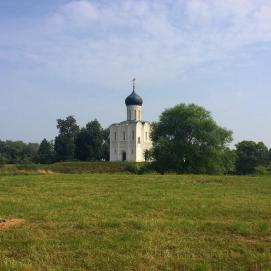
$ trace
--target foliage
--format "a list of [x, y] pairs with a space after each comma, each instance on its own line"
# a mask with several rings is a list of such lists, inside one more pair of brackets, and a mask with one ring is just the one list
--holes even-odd
[[179, 104], [174, 107], [166, 110], [162, 113], [158, 122], [153, 124], [151, 137], [153, 141], [153, 156], [155, 160], [155, 166], [160, 173], [167, 171], [174, 171], [180, 173], [188, 172], [195, 173], [220, 173], [225, 172], [229, 164], [224, 165], [224, 161], [229, 159], [229, 152], [225, 145], [232, 141], [232, 132], [218, 126], [212, 118], [209, 112], [199, 106], [192, 104]]
[[90, 158], [91, 156], [91, 147], [90, 143], [91, 139], [91, 136], [86, 129], [87, 128], [82, 128], [77, 136], [75, 143], [76, 147], [75, 148], [75, 155], [78, 160], [84, 161], [91, 160]]
[[66, 137], [62, 135], [58, 135], [55, 139], [54, 150], [55, 148], [56, 157], [56, 161], [71, 161], [75, 159], [74, 155], [75, 151], [75, 143], [73, 138]]
[[239, 174], [254, 174], [256, 171], [256, 167], [259, 166], [267, 166], [269, 158], [268, 148], [261, 142], [257, 143], [253, 141], [242, 141], [236, 145], [236, 153], [237, 157], [236, 164], [236, 172]]
[[224, 150], [224, 154], [222, 158], [223, 160], [224, 169], [224, 173], [229, 174], [235, 174], [236, 170], [236, 162], [237, 156], [235, 150], [231, 150], [230, 148], [225, 148]]
[[152, 149], [146, 149], [144, 153], [144, 155], [145, 161], [151, 162], [149, 161], [151, 161], [153, 156], [153, 152]]
[[56, 155], [56, 161], [72, 161], [76, 159], [82, 161], [98, 161], [102, 160], [107, 161], [109, 160], [109, 129], [103, 129], [97, 119], [93, 120], [85, 125], [87, 126], [80, 129], [76, 122], [75, 118], [72, 116], [68, 116], [65, 120], [61, 119], [57, 119], [57, 127], [59, 130], [59, 135], [55, 138], [55, 142], [54, 146]]
[[54, 162], [55, 160], [55, 156], [53, 143], [48, 141], [45, 139], [43, 139], [39, 147], [37, 155], [37, 162], [43, 164], [49, 164]]
[[261, 165], [257, 166], [256, 165], [255, 171], [255, 175], [270, 175], [271, 171], [270, 172], [270, 167], [265, 166]]
[[110, 129], [108, 128], [104, 129], [103, 130], [103, 136], [102, 153], [102, 160], [107, 161], [111, 160], [110, 159]]
[[[87, 165], [71, 164], [73, 168], [69, 171], [66, 164], [56, 164], [51, 166], [59, 172], [129, 172], [139, 174], [156, 171], [163, 173], [167, 172], [188, 173], [207, 173], [212, 174], [216, 173], [235, 174], [252, 174], [265, 175], [271, 173], [271, 151], [261, 142], [243, 141], [236, 145], [236, 150], [229, 149], [227, 145], [231, 140], [231, 132], [217, 125], [208, 111], [201, 107], [193, 104], [180, 104], [161, 113], [159, 122], [153, 123], [151, 137], [153, 141], [153, 148], [144, 152], [145, 161], [152, 162], [139, 164], [133, 163], [126, 163], [116, 167], [116, 163], [112, 168], [106, 164]], [[35, 143], [25, 143], [21, 141], [0, 141], [0, 167], [5, 168], [0, 172], [9, 172], [9, 168], [16, 175], [18, 170], [27, 172], [28, 168], [22, 169], [5, 167], [4, 164], [29, 164], [33, 163], [50, 164], [65, 161], [109, 161], [110, 153], [110, 128], [103, 129], [97, 119], [92, 120], [84, 127], [80, 129], [74, 116], [69, 116], [64, 119], [57, 119], [58, 134], [53, 142], [43, 139], [40, 145]]]
[[59, 130], [59, 134], [61, 134], [63, 136], [70, 138], [75, 138], [76, 136], [79, 132], [79, 127], [76, 122], [76, 118], [75, 120], [74, 116], [69, 116], [65, 118], [67, 119], [57, 119], [57, 127]]
[[88, 123], [84, 129], [83, 127], [77, 136], [77, 137], [75, 141], [76, 145], [76, 151], [75, 149], [76, 157], [77, 159], [83, 161], [97, 161], [101, 160], [102, 156], [103, 136], [103, 130], [99, 122], [95, 119], [95, 120]]
[[31, 163], [35, 162], [37, 156], [37, 152], [39, 147], [39, 144], [33, 143], [25, 143], [21, 141], [12, 141], [9, 140], [5, 141], [0, 141], [0, 163], [8, 163], [12, 164], [19, 163]]
[[69, 116], [64, 119], [57, 119], [58, 136], [57, 134], [54, 141], [50, 142], [44, 138], [40, 145], [35, 143], [25, 143], [21, 141], [0, 141], [0, 163], [1, 165], [5, 164], [32, 163], [50, 164], [56, 161], [73, 161], [77, 159], [81, 161], [109, 161], [109, 129], [103, 129], [100, 124], [96, 119], [88, 123], [84, 128], [80, 129], [76, 122], [75, 116]]
[[75, 141], [80, 129], [76, 122], [75, 118], [73, 116], [69, 116], [65, 119], [57, 119], [57, 127], [59, 130], [59, 134], [55, 139], [55, 145], [54, 145], [56, 156], [56, 160], [59, 161], [67, 161], [74, 160], [75, 156]]
[[131, 173], [140, 175], [143, 174], [147, 173], [154, 172], [154, 170], [151, 163], [145, 162], [139, 162], [141, 163], [135, 162], [128, 162], [130, 163], [124, 162], [126, 163], [126, 167], [127, 171]]
[[271, 270], [270, 253], [271, 249], [270, 202], [271, 181], [270, 177], [168, 175], [96, 174], [47, 174], [49, 175], [5, 176], [0, 178], [1, 196], [0, 213], [2, 219], [17, 218], [25, 219], [25, 224], [0, 232], [0, 270], [125, 270], [222, 270], [226, 271], [239, 270]]
[[2, 166], [7, 163], [7, 158], [2, 154], [0, 154], [0, 166]]

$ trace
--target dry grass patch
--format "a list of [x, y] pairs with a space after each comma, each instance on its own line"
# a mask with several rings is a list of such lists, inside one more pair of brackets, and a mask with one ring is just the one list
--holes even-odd
[[23, 219], [0, 219], [0, 230], [6, 230], [20, 225], [25, 223], [25, 220]]

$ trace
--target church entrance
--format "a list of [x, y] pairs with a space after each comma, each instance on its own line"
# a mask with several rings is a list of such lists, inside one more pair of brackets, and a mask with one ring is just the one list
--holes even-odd
[[122, 161], [126, 161], [126, 152], [124, 150], [122, 153]]

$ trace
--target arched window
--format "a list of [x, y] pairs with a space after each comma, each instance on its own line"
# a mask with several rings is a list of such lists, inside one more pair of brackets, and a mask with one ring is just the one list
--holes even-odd
[[134, 140], [134, 129], [132, 132], [132, 140]]
[[125, 132], [123, 132], [123, 140], [125, 140]]

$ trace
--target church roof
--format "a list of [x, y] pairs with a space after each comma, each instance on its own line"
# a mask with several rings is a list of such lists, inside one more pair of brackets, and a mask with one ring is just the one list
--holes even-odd
[[137, 105], [142, 106], [143, 102], [142, 98], [133, 90], [133, 91], [125, 100], [125, 102], [126, 106], [131, 105]]
[[142, 106], [143, 102], [142, 98], [135, 92], [135, 79], [136, 81], [135, 77], [132, 81], [133, 81], [133, 90], [131, 94], [125, 99], [125, 102], [126, 106], [131, 105], [137, 105]]
[[150, 125], [152, 124], [148, 121], [129, 121], [125, 120], [127, 121], [123, 121], [119, 123], [114, 123], [109, 126], [109, 128], [112, 126], [125, 125], [129, 125], [134, 124], [132, 125], [137, 125], [138, 123], [142, 125], [147, 125], [145, 124]]

